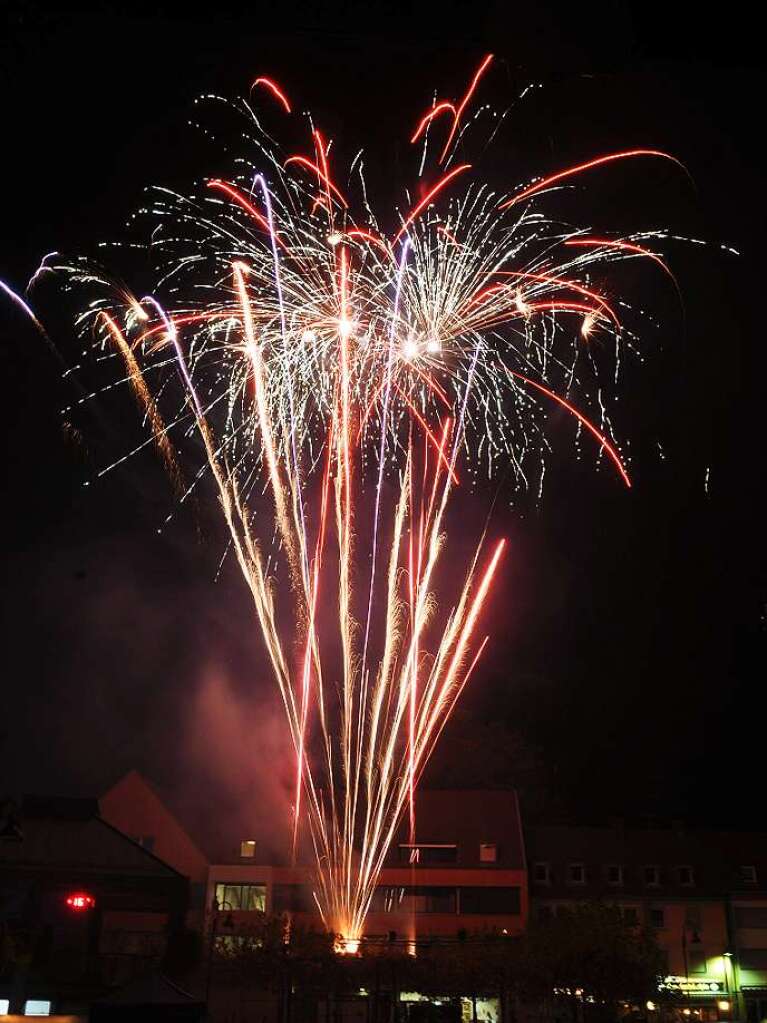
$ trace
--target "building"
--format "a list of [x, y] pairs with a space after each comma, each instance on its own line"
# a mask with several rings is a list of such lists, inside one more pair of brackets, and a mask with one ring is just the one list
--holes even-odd
[[[400, 828], [387, 857], [368, 918], [368, 937], [389, 939], [393, 933], [403, 940], [491, 931], [520, 934], [527, 918], [527, 881], [521, 821], [515, 792], [425, 791], [417, 794], [417, 839], [411, 842], [406, 822]], [[311, 893], [311, 871], [308, 865], [291, 866], [288, 848], [264, 861], [259, 856], [261, 844], [252, 832], [222, 841], [217, 833], [193, 841], [151, 785], [134, 770], [114, 786], [100, 801], [103, 816], [190, 878], [195, 892], [204, 879], [206, 909], [231, 914], [235, 923], [246, 927], [250, 913], [290, 914], [310, 926], [322, 927]]]
[[151, 784], [137, 770], [132, 770], [100, 797], [99, 805], [102, 818], [144, 848], [158, 857], [190, 881], [190, 895], [187, 922], [191, 927], [199, 927], [202, 923], [204, 895], [208, 883], [209, 857], [194, 841]]
[[[397, 938], [407, 941], [489, 931], [517, 934], [523, 930], [527, 914], [527, 882], [520, 816], [515, 792], [423, 791], [417, 797], [417, 839], [409, 838], [407, 822], [403, 823], [388, 853], [367, 920], [367, 939]], [[256, 842], [245, 838], [231, 860], [210, 865], [207, 904], [232, 914], [235, 920], [246, 922], [249, 912], [291, 913], [304, 923], [322, 926], [311, 896], [309, 868], [258, 864]]]
[[612, 827], [529, 827], [524, 834], [529, 865], [531, 913], [540, 919], [574, 903], [595, 900], [617, 906], [627, 922], [653, 929], [666, 961], [665, 992], [675, 1000], [678, 1014], [704, 1021], [743, 1019], [758, 1023], [767, 1017], [767, 895], [758, 878], [767, 879], [767, 836], [760, 834], [737, 834], [690, 830], [678, 824], [670, 827], [629, 827], [617, 821]]
[[160, 963], [169, 937], [181, 926], [187, 906], [188, 882], [182, 874], [112, 826], [99, 815], [97, 800], [27, 798], [19, 809], [6, 805], [0, 830], [0, 928], [4, 955], [0, 969], [0, 1014], [11, 1012], [47, 1014], [52, 1011], [78, 1013], [95, 997]]
[[[563, 906], [594, 900], [617, 906], [627, 923], [652, 929], [665, 958], [664, 1012], [691, 1023], [737, 1020], [743, 1023], [767, 1023], [767, 834], [699, 831], [677, 825], [632, 827], [615, 820], [609, 827], [533, 826], [523, 831], [516, 796], [512, 792], [426, 791], [418, 793], [416, 837], [412, 840], [405, 821], [390, 848], [367, 919], [366, 940], [416, 944], [436, 937], [448, 940], [467, 935], [522, 933], [529, 918], [554, 914]], [[311, 868], [290, 865], [285, 835], [283, 854], [275, 853], [275, 822], [254, 822], [247, 834], [233, 835], [216, 822], [208, 834], [191, 838], [157, 792], [133, 771], [102, 799], [103, 814], [147, 849], [151, 848], [192, 883], [197, 911], [189, 919], [212, 935], [224, 933], [236, 939], [261, 914], [284, 914], [321, 930], [322, 925], [311, 897]], [[264, 856], [260, 827], [267, 827], [273, 851]]]

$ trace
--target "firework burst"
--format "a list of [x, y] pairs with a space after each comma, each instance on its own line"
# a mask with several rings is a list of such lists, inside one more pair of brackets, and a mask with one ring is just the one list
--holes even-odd
[[[150, 248], [158, 273], [154, 293], [141, 299], [90, 263], [51, 258], [45, 266], [68, 274], [71, 284], [96, 290], [79, 323], [98, 351], [118, 356], [171, 474], [180, 479], [173, 431], [198, 435], [231, 538], [231, 548], [251, 592], [272, 671], [284, 704], [296, 763], [294, 844], [303, 825], [315, 853], [315, 899], [326, 925], [356, 948], [388, 846], [407, 811], [415, 834], [414, 790], [438, 737], [489, 640], [478, 628], [505, 546], [481, 537], [467, 566], [444, 569], [446, 508], [466, 473], [511, 471], [520, 485], [528, 485], [527, 455], [542, 444], [542, 420], [550, 406], [564, 407], [628, 487], [631, 483], [602, 402], [595, 422], [576, 400], [597, 372], [592, 346], [615, 352], [635, 340], [590, 273], [595, 264], [645, 258], [669, 271], [649, 235], [608, 239], [549, 221], [538, 207], [543, 194], [608, 164], [631, 159], [674, 159], [657, 150], [639, 149], [601, 156], [504, 194], [477, 180], [470, 162], [458, 162], [469, 130], [481, 130], [483, 118], [470, 112], [493, 62], [487, 56], [456, 101], [437, 101], [415, 124], [411, 142], [421, 161], [421, 198], [379, 221], [367, 196], [361, 153], [353, 161], [340, 186], [330, 144], [310, 120], [304, 152], [283, 153], [259, 118], [295, 118], [290, 98], [277, 82], [260, 75], [236, 110], [245, 118], [251, 153], [228, 179], [210, 179], [191, 196], [155, 188], [146, 211], [156, 222]], [[437, 575], [446, 580], [436, 601]]]

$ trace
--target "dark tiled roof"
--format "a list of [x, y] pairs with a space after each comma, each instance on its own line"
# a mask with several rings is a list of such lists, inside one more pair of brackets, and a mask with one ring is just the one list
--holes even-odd
[[[416, 842], [458, 844], [456, 866], [504, 869], [523, 869], [525, 861], [524, 848], [516, 793], [511, 790], [423, 790], [416, 794]], [[387, 864], [392, 866], [398, 863], [398, 845], [409, 841], [409, 825], [407, 814], [392, 845]], [[497, 845], [497, 859], [495, 863], [480, 863], [479, 848], [481, 843]]]

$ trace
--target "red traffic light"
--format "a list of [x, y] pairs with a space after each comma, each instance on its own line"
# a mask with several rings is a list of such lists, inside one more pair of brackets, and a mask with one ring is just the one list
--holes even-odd
[[93, 909], [96, 901], [94, 897], [88, 893], [79, 891], [69, 894], [65, 900], [67, 906], [75, 912], [80, 912]]

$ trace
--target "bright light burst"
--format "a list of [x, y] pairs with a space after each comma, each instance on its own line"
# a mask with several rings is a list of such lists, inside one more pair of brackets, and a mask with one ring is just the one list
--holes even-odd
[[[650, 148], [609, 154], [552, 174], [510, 194], [498, 194], [456, 158], [469, 129], [478, 131], [491, 115], [486, 107], [466, 120], [493, 59], [487, 56], [458, 100], [436, 102], [416, 124], [411, 141], [420, 156], [420, 198], [381, 222], [367, 197], [361, 152], [350, 165], [342, 188], [328, 140], [309, 122], [306, 151], [285, 155], [260, 122], [297, 117], [287, 93], [268, 76], [254, 79], [250, 99], [235, 105], [245, 120], [251, 155], [228, 180], [212, 179], [190, 197], [157, 188], [147, 211], [158, 220], [149, 247], [159, 269], [155, 295], [139, 299], [90, 263], [52, 258], [47, 265], [99, 291], [79, 320], [99, 351], [118, 354], [169, 469], [179, 475], [172, 430], [198, 434], [231, 537], [231, 547], [251, 591], [271, 667], [283, 700], [296, 759], [294, 844], [302, 823], [310, 837], [316, 860], [315, 898], [325, 923], [356, 949], [387, 849], [407, 809], [415, 831], [413, 792], [433, 748], [488, 640], [478, 625], [505, 546], [479, 543], [468, 566], [444, 566], [447, 501], [468, 472], [508, 470], [527, 485], [526, 455], [539, 443], [547, 410], [566, 409], [630, 487], [628, 472], [614, 440], [595, 373], [600, 360], [635, 340], [591, 274], [595, 264], [640, 258], [668, 267], [647, 245], [664, 234], [606, 238], [551, 222], [537, 207], [541, 194], [617, 160], [674, 158]], [[597, 424], [580, 409], [591, 381], [599, 400]], [[438, 606], [434, 589], [439, 575], [443, 598]]]

